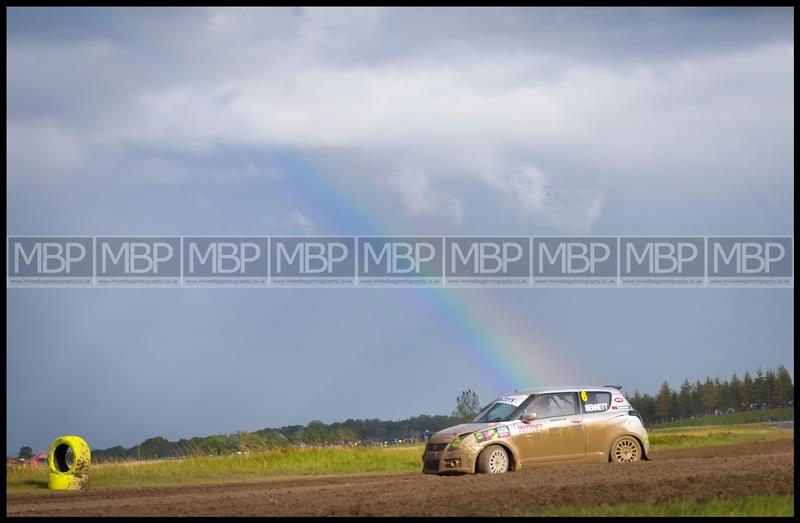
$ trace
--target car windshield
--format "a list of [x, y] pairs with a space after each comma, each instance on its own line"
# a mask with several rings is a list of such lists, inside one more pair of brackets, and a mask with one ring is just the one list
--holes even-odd
[[516, 395], [512, 396], [507, 396], [499, 398], [491, 403], [481, 411], [473, 421], [475, 423], [489, 423], [494, 422], [509, 421], [514, 413], [519, 407], [528, 397], [528, 395]]

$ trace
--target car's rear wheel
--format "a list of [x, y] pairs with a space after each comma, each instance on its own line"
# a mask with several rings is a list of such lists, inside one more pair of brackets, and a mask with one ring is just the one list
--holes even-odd
[[477, 466], [478, 473], [483, 473], [500, 474], [508, 471], [510, 460], [507, 452], [501, 445], [491, 445], [482, 451], [478, 459]]
[[637, 439], [631, 436], [623, 436], [615, 441], [610, 452], [611, 461], [617, 463], [629, 463], [641, 461], [642, 451], [641, 446]]

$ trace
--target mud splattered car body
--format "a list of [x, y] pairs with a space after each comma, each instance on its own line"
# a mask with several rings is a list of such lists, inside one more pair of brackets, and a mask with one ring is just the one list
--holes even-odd
[[423, 472], [433, 474], [473, 473], [477, 472], [500, 473], [540, 464], [630, 462], [649, 459], [649, 440], [641, 418], [616, 387], [585, 387], [540, 388], [518, 391], [498, 398], [484, 408], [472, 423], [452, 426], [429, 437], [423, 456]]

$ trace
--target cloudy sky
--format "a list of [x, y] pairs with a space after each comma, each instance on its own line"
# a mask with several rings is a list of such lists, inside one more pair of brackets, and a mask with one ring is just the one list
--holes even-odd
[[[793, 234], [794, 27], [790, 9], [29, 9], [7, 10], [7, 177], [8, 235], [371, 234], [654, 234]], [[22, 444], [43, 450], [60, 433], [82, 433], [93, 447], [128, 446], [157, 434], [174, 438], [301, 423], [450, 412], [461, 389], [476, 389], [482, 401], [520, 385], [621, 382], [627, 390], [656, 391], [658, 384], [784, 365], [793, 373], [793, 289], [446, 289], [7, 289], [7, 452], [15, 454]]]

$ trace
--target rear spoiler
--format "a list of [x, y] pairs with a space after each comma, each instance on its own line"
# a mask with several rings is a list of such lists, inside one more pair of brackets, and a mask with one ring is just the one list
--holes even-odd
[[621, 385], [604, 385], [605, 387], [614, 388], [618, 390], [622, 390], [623, 386]]

